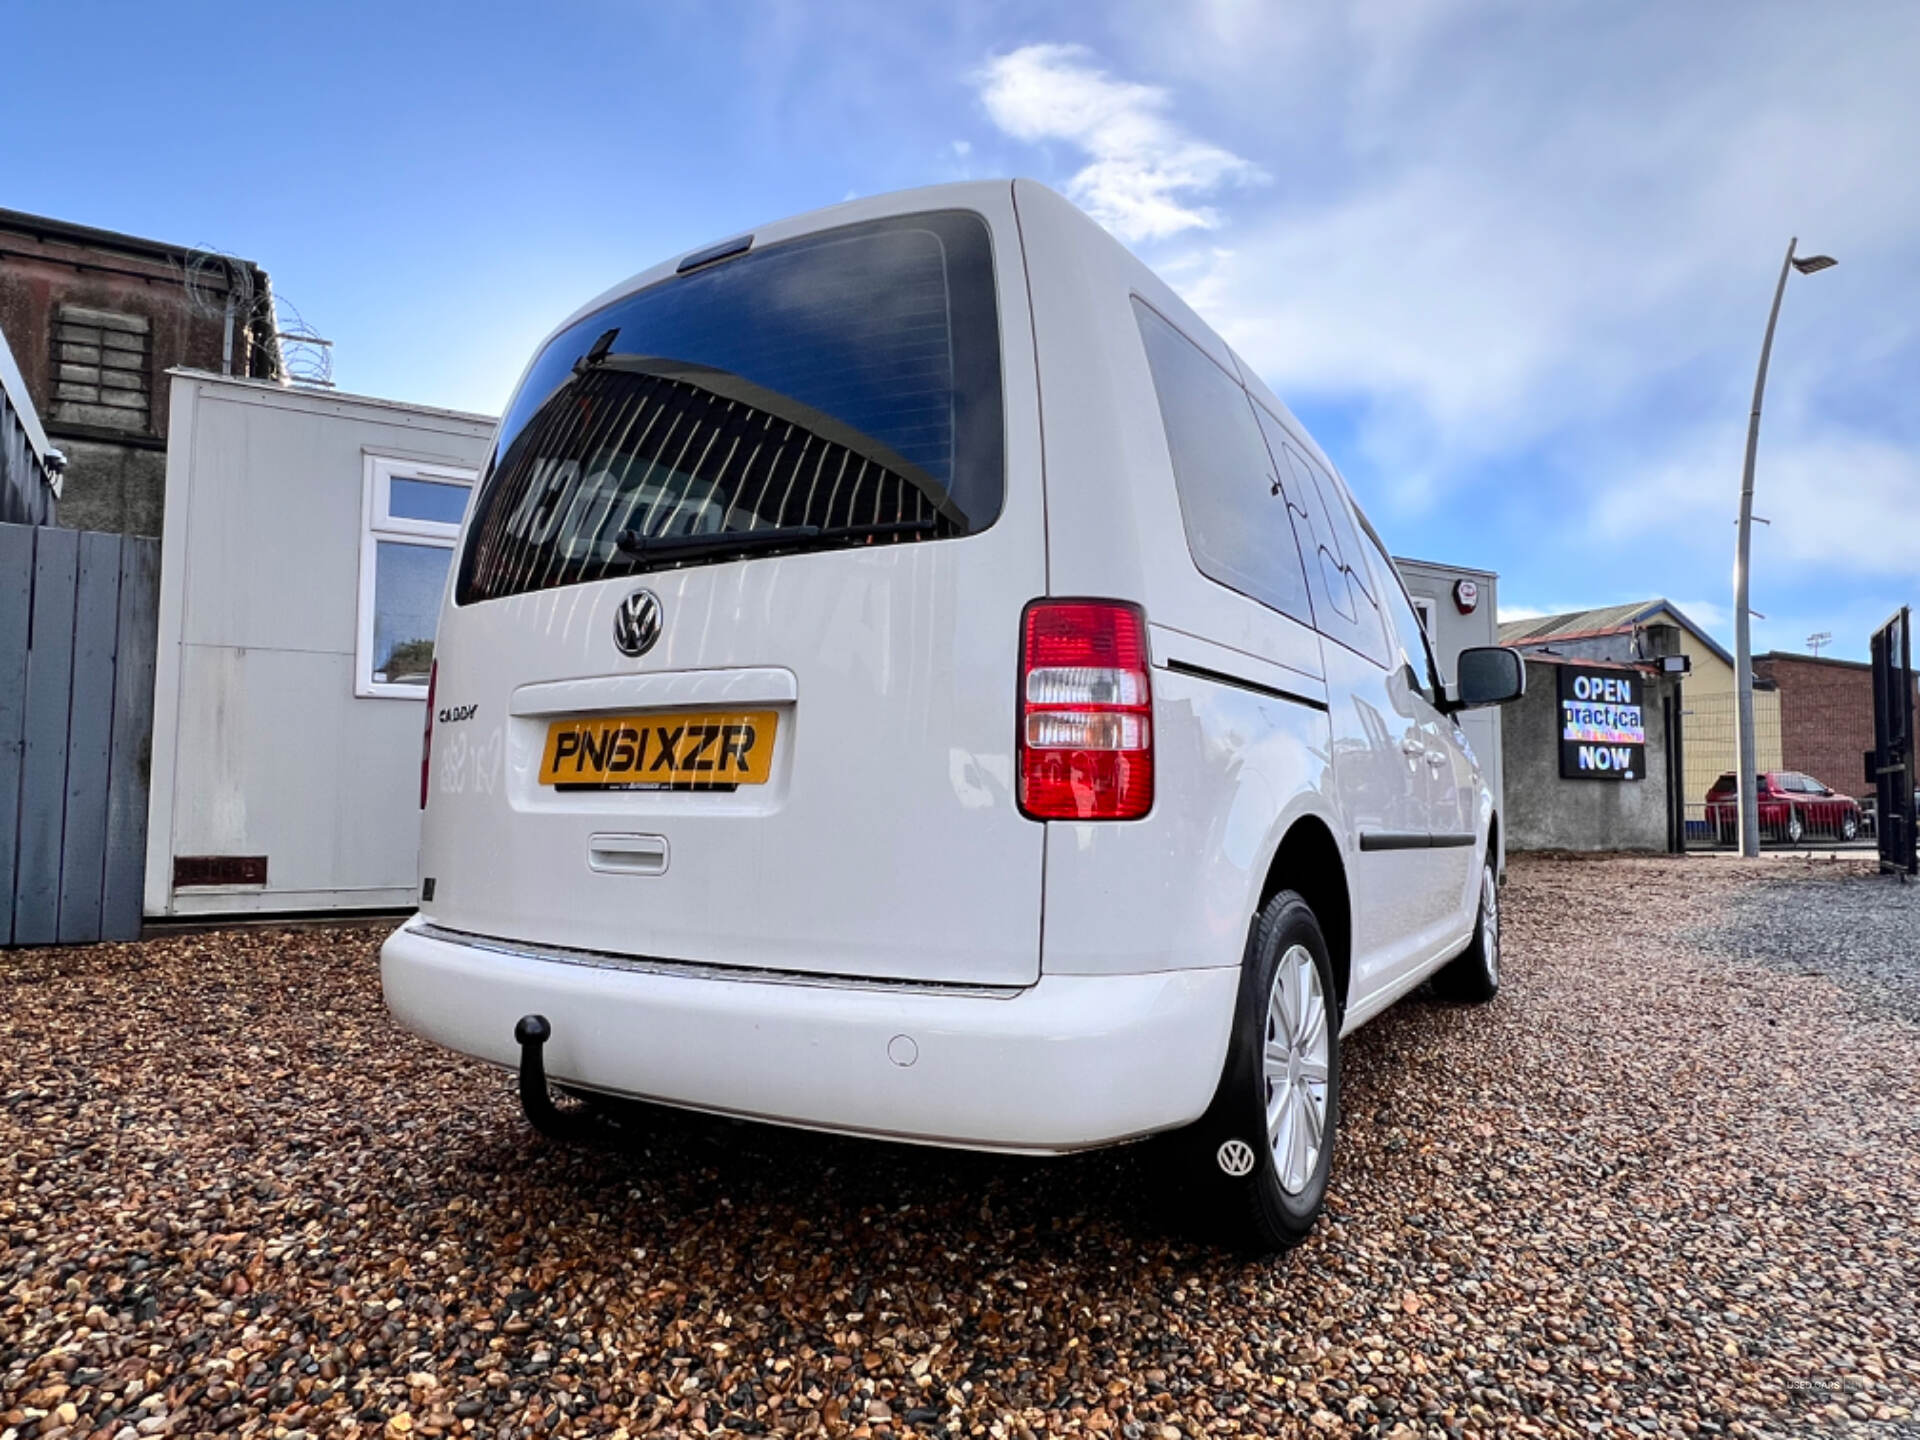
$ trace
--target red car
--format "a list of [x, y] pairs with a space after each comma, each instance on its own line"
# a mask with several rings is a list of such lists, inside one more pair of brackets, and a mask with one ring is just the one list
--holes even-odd
[[[1762, 837], [1796, 843], [1809, 836], [1853, 841], [1863, 830], [1861, 805], [1854, 798], [1837, 792], [1813, 778], [1797, 772], [1770, 772], [1758, 775], [1757, 798]], [[1738, 806], [1736, 776], [1730, 772], [1721, 776], [1707, 794], [1706, 817], [1721, 841], [1730, 843], [1738, 836]]]

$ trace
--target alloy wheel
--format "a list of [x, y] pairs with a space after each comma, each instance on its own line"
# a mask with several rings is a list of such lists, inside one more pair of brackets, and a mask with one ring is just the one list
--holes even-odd
[[1263, 1066], [1267, 1131], [1278, 1183], [1287, 1194], [1296, 1195], [1308, 1189], [1327, 1139], [1330, 1042], [1327, 1007], [1317, 964], [1306, 946], [1295, 943], [1282, 956], [1276, 968], [1267, 1006]]
[[1500, 977], [1500, 947], [1498, 890], [1493, 865], [1484, 866], [1481, 899], [1482, 950], [1488, 975], [1497, 987]]

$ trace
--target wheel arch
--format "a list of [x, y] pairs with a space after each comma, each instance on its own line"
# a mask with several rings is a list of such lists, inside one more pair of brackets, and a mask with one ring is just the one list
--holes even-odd
[[1328, 945], [1341, 1017], [1345, 1017], [1350, 991], [1352, 936], [1351, 900], [1340, 847], [1326, 821], [1311, 812], [1292, 821], [1275, 850], [1262, 885], [1255, 914], [1282, 888], [1297, 891], [1313, 911]]

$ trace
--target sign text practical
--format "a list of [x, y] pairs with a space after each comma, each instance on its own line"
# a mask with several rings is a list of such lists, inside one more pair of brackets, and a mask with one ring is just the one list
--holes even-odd
[[1642, 677], [1635, 672], [1568, 667], [1559, 668], [1560, 773], [1563, 778], [1623, 781], [1642, 780], [1646, 771], [1646, 737], [1642, 706]]

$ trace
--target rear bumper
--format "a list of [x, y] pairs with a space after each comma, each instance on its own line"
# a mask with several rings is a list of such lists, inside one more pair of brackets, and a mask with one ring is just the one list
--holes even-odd
[[655, 966], [641, 968], [502, 942], [455, 938], [414, 920], [391, 936], [381, 950], [385, 1002], [400, 1024], [433, 1042], [508, 1067], [518, 1063], [514, 1023], [529, 1012], [548, 1016], [553, 1032], [544, 1057], [555, 1081], [632, 1097], [769, 1121], [921, 1142], [1041, 1152], [1088, 1148], [1178, 1126], [1198, 1118], [1210, 1102], [1224, 1061], [1239, 977], [1235, 967], [1115, 976], [1047, 976], [1027, 989], [999, 992], [733, 976]]

